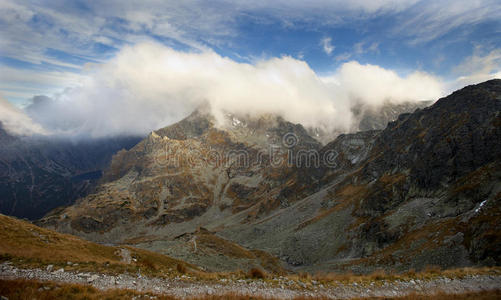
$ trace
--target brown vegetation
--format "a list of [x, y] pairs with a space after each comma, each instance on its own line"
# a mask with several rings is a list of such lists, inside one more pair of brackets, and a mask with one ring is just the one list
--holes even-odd
[[178, 263], [176, 267], [177, 271], [182, 274], [186, 273], [187, 270], [185, 265], [180, 263]]
[[259, 268], [258, 268], [254, 267], [256, 268], [251, 268], [249, 271], [249, 275], [247, 275], [251, 278], [262, 279], [266, 278], [266, 275], [264, 271]]
[[463, 268], [442, 270], [437, 266], [426, 266], [422, 271], [417, 272], [413, 269], [403, 273], [390, 272], [383, 270], [376, 270], [370, 274], [364, 275], [357, 275], [350, 271], [339, 273], [331, 273], [319, 272], [310, 277], [303, 275], [290, 275], [289, 278], [308, 280], [313, 279], [319, 282], [326, 284], [339, 282], [344, 283], [362, 282], [389, 281], [393, 281], [397, 280], [408, 281], [414, 279], [429, 280], [437, 277], [460, 278], [473, 275], [501, 275], [501, 267], [468, 268]]
[[[137, 273], [139, 269], [146, 274], [161, 276], [169, 276], [174, 275], [176, 265], [183, 262], [164, 255], [140, 249], [129, 247], [121, 247], [128, 249], [136, 261], [129, 264], [123, 261], [118, 247], [111, 247], [89, 242], [71, 235], [63, 234], [50, 230], [38, 227], [30, 223], [5, 216], [0, 214], [0, 261], [8, 260], [22, 267], [43, 267], [51, 264], [57, 267], [63, 267], [67, 270], [89, 271], [115, 274], [120, 273]], [[66, 263], [72, 261], [72, 266]], [[193, 265], [189, 267], [196, 269]]]
[[[149, 299], [172, 300], [177, 298], [169, 296], [146, 293], [142, 293], [130, 290], [121, 290], [117, 289], [102, 291], [88, 285], [70, 284], [62, 284], [51, 282], [42, 282], [31, 280], [0, 280], [0, 295], [4, 296], [11, 300], [24, 299], [37, 299], [41, 300], [58, 299], [82, 299], [90, 300], [107, 299], [111, 300], [120, 299]], [[501, 290], [487, 291], [452, 295], [440, 293], [435, 295], [419, 295], [415, 294], [406, 296], [393, 298], [385, 297], [358, 298], [358, 300], [366, 299], [379, 300], [385, 299], [406, 300], [464, 300], [469, 299], [488, 300], [501, 299]], [[251, 299], [258, 300], [271, 299], [260, 295], [245, 296], [235, 292], [222, 295], [203, 296], [193, 297], [187, 299], [200, 300], [214, 300], [218, 299], [235, 300], [242, 300]], [[322, 297], [296, 297], [295, 300], [314, 299], [327, 299]]]

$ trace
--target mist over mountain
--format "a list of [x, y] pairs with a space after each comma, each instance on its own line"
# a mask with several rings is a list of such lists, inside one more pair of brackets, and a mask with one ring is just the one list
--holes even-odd
[[499, 299], [501, 292], [501, 0], [387, 0], [159, 1], [155, 0], [43, 1], [0, 0], [0, 299], [432, 299]]
[[289, 266], [309, 270], [352, 270], [365, 273], [378, 268], [417, 269], [429, 264], [451, 267], [500, 264], [499, 252], [495, 249], [499, 236], [499, 181], [501, 80], [492, 80], [481, 84], [464, 88], [440, 99], [432, 106], [402, 114], [382, 130], [373, 130], [341, 135], [324, 146], [317, 142], [302, 125], [289, 122], [280, 117], [269, 115], [257, 118], [243, 118], [226, 113], [223, 125], [207, 111], [199, 110], [176, 124], [155, 131], [130, 150], [117, 153], [96, 192], [82, 199], [74, 205], [46, 216], [38, 224], [95, 241], [121, 243], [136, 240], [135, 245], [187, 260], [215, 270], [234, 269], [242, 265], [226, 256], [225, 267], [218, 266], [220, 254], [191, 254], [190, 241], [178, 236], [203, 234], [196, 229], [202, 226], [212, 234], [249, 248], [262, 250], [276, 256]]
[[201, 106], [208, 106], [218, 122], [222, 122], [224, 113], [257, 117], [264, 114], [273, 114], [295, 123], [299, 123], [308, 128], [316, 128], [326, 132], [351, 132], [358, 129], [357, 118], [353, 112], [354, 106], [376, 110], [388, 103], [395, 104], [435, 99], [445, 93], [445, 87], [441, 80], [424, 72], [414, 72], [404, 76], [378, 66], [353, 61], [345, 63], [328, 75], [318, 75], [307, 63], [289, 56], [257, 60], [251, 63], [238, 62], [210, 51], [194, 52], [182, 52], [154, 43], [143, 43], [123, 48], [115, 57], [102, 64], [89, 66], [80, 85], [53, 96], [35, 96], [25, 110], [28, 116], [48, 132], [54, 135], [74, 135], [99, 137], [128, 134], [144, 134], [180, 120]]

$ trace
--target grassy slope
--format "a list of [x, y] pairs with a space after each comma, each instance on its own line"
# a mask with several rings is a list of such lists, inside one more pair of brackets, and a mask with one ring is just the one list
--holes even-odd
[[[242, 272], [228, 273], [205, 273], [186, 263], [163, 255], [136, 248], [127, 247], [136, 261], [129, 264], [125, 263], [119, 255], [119, 249], [124, 247], [112, 247], [89, 242], [73, 236], [38, 227], [30, 223], [5, 216], [0, 214], [0, 261], [8, 261], [20, 267], [30, 268], [37, 267], [44, 267], [50, 264], [54, 265], [54, 269], [63, 267], [67, 270], [75, 270], [87, 272], [99, 272], [108, 274], [129, 273], [136, 274], [140, 269], [142, 274], [156, 276], [171, 277], [187, 272], [196, 280], [208, 280], [222, 278], [231, 278], [235, 279], [256, 277], [249, 273]], [[113, 299], [130, 298], [141, 293], [121, 290], [101, 292], [89, 286], [53, 283], [41, 283], [36, 281], [20, 280], [0, 280], [0, 295], [6, 295], [10, 299], [32, 299], [34, 294], [43, 296], [36, 299], [68, 298], [75, 299]], [[365, 283], [389, 280], [430, 279], [437, 276], [458, 277], [474, 274], [483, 274], [500, 275], [500, 268], [484, 268], [482, 269], [464, 269], [440, 271], [433, 269], [418, 273], [409, 272], [404, 274], [385, 274], [380, 272], [364, 276], [349, 274], [318, 274], [313, 276], [307, 273], [285, 276], [290, 280], [310, 286], [313, 279], [326, 285], [353, 282]], [[264, 279], [272, 285], [276, 283], [273, 275], [264, 273]], [[246, 299], [236, 295], [229, 295], [224, 299]], [[53, 287], [49, 290], [38, 290], [42, 285]], [[417, 298], [404, 298], [405, 299], [434, 299], [434, 298]], [[214, 240], [210, 239], [208, 245], [213, 245]], [[500, 294], [487, 293], [486, 295], [496, 295]], [[72, 261], [72, 265], [67, 265], [68, 261]], [[490, 296], [484, 299], [495, 299]], [[468, 299], [466, 298], [449, 298], [453, 299]], [[162, 299], [172, 299], [167, 297]]]
[[[71, 235], [63, 234], [36, 226], [30, 223], [5, 216], [0, 214], [0, 260], [9, 260], [22, 267], [43, 267], [50, 264], [54, 265], [54, 268], [63, 267], [67, 270], [76, 270], [109, 273], [121, 273], [126, 272], [135, 273], [140, 269], [142, 273], [160, 276], [168, 276], [177, 275], [177, 264], [188, 266], [189, 270], [197, 271], [196, 267], [187, 264], [181, 261], [157, 253], [130, 247], [121, 247], [129, 249], [132, 257], [136, 260], [129, 264], [123, 262], [120, 254], [120, 247], [106, 246], [90, 242]], [[71, 266], [66, 263], [71, 262]]]

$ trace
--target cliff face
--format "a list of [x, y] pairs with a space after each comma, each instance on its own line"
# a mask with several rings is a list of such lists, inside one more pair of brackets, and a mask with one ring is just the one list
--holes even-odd
[[301, 126], [273, 116], [255, 118], [227, 115], [225, 124], [217, 124], [209, 114], [198, 111], [179, 123], [154, 132], [129, 151], [122, 151], [115, 155], [97, 192], [80, 200], [74, 205], [44, 218], [40, 224], [99, 241], [114, 242], [134, 241], [138, 246], [174, 254], [180, 249], [178, 236], [196, 231], [202, 225], [214, 234], [247, 247], [267, 251], [292, 266], [309, 270], [331, 270], [350, 269], [368, 271], [381, 267], [404, 270], [411, 268], [419, 269], [428, 264], [439, 265], [444, 267], [501, 263], [499, 248], [500, 240], [501, 158], [501, 80], [492, 80], [479, 85], [467, 87], [437, 101], [434, 105], [399, 117], [384, 129], [341, 135], [323, 147]]

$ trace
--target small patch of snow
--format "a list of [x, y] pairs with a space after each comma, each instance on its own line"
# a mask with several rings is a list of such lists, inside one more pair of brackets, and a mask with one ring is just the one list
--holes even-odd
[[238, 119], [234, 117], [233, 116], [232, 121], [233, 126], [237, 126], [241, 124], [241, 121]]
[[478, 213], [485, 204], [487, 202], [487, 198], [486, 200], [482, 201], [479, 206], [479, 207], [475, 209], [475, 213]]

